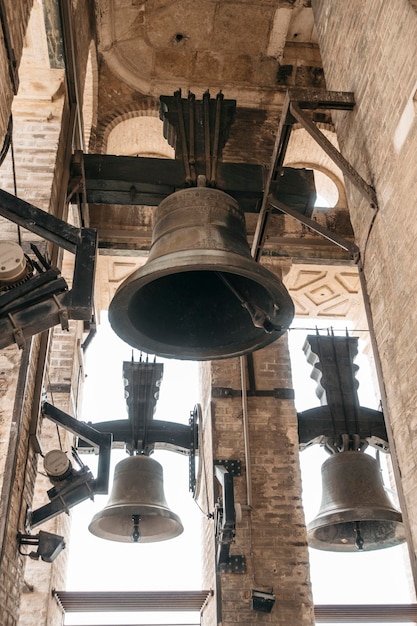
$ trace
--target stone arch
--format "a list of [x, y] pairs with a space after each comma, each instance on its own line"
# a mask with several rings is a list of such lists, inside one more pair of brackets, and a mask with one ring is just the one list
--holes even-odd
[[163, 124], [156, 112], [149, 111], [134, 115], [130, 114], [120, 116], [107, 135], [106, 148], [107, 153], [119, 155], [171, 158], [175, 158], [175, 152], [163, 136]]
[[[303, 127], [296, 127], [292, 132], [290, 141], [286, 155], [285, 166], [299, 168], [306, 168], [314, 170], [317, 194], [328, 201], [329, 206], [333, 208], [347, 208], [347, 202], [343, 174], [334, 162], [309, 134]], [[338, 144], [336, 134], [328, 125], [322, 125], [320, 130], [333, 145], [338, 149]]]
[[127, 119], [142, 116], [148, 116], [159, 117], [159, 100], [148, 97], [142, 99], [137, 100], [122, 108], [115, 107], [110, 113], [100, 118], [100, 112], [96, 128], [94, 128], [91, 140], [91, 151], [105, 154], [107, 151], [107, 142], [110, 132], [121, 122]]

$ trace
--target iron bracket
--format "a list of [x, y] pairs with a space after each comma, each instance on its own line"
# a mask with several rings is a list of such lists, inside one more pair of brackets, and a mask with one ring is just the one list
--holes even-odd
[[375, 189], [365, 181], [353, 167], [342, 155], [320, 130], [310, 118], [306, 116], [297, 102], [291, 100], [290, 107], [290, 113], [303, 127], [343, 172], [352, 183], [362, 194], [369, 202], [372, 208], [377, 209], [377, 199]]
[[[241, 460], [225, 460], [215, 459], [214, 464], [215, 468], [219, 467], [223, 467], [230, 475], [235, 476], [241, 476]], [[222, 485], [221, 475], [222, 477], [221, 468], [218, 473], [216, 470], [216, 476]]]
[[189, 422], [191, 430], [191, 437], [189, 457], [189, 490], [194, 496], [196, 491], [196, 484], [197, 480], [196, 477], [195, 462], [196, 452], [199, 446], [198, 437], [199, 428], [201, 423], [202, 415], [201, 405], [197, 403], [193, 410], [190, 414], [190, 418]]
[[[245, 394], [249, 397], [270, 397], [278, 399], [294, 399], [295, 397], [294, 390], [290, 388], [273, 388], [275, 389], [268, 390], [248, 389]], [[227, 387], [214, 387], [212, 390], [212, 397], [217, 398], [233, 398], [242, 396], [242, 389], [234, 389]]]
[[226, 573], [232, 573], [237, 574], [246, 573], [246, 557], [243, 555], [233, 555], [229, 556], [227, 562], [223, 563], [220, 568], [219, 568], [221, 572]]
[[81, 437], [99, 450], [97, 477], [95, 479], [85, 465], [67, 481], [63, 480], [47, 493], [51, 500], [48, 504], [28, 513], [27, 524], [30, 529], [68, 510], [77, 504], [87, 499], [93, 499], [95, 494], [104, 494], [108, 493], [110, 461], [112, 442], [112, 434], [99, 432], [91, 426], [74, 418], [46, 401], [42, 406], [42, 414], [75, 435]]
[[[296, 122], [300, 123], [311, 136], [324, 150], [362, 194], [367, 198], [373, 208], [377, 210], [377, 198], [374, 188], [365, 181], [353, 167], [327, 139], [310, 118], [304, 114], [304, 110], [315, 111], [319, 109], [352, 111], [355, 105], [354, 95], [350, 92], [338, 92], [323, 90], [298, 89], [294, 88], [287, 91], [282, 110], [280, 122], [265, 186], [264, 194], [252, 244], [252, 256], [258, 261], [262, 253], [268, 221], [272, 208], [279, 208], [284, 205], [277, 201], [277, 194], [284, 161], [293, 126]], [[283, 211], [307, 225], [306, 218], [297, 212], [293, 213], [287, 206]], [[333, 233], [328, 232], [329, 236], [321, 233], [331, 241], [340, 245]], [[318, 228], [315, 232], [321, 232]]]
[[[63, 328], [68, 328], [68, 319], [91, 321], [93, 312], [94, 283], [97, 249], [97, 231], [89, 228], [77, 228], [25, 201], [0, 189], [0, 215], [63, 249], [75, 254], [75, 260], [72, 287], [69, 291], [63, 278], [58, 278], [59, 270], [54, 268], [30, 279], [21, 285], [15, 287], [0, 298], [1, 337], [0, 348], [16, 341], [20, 347], [24, 339], [61, 323]], [[7, 318], [7, 313], [13, 313], [14, 319]]]
[[353, 363], [358, 351], [356, 337], [346, 336], [309, 335], [304, 345], [304, 350], [308, 362], [313, 365], [312, 378], [317, 381], [316, 393], [322, 405], [298, 413], [298, 429], [300, 448], [304, 449], [314, 444], [339, 446], [339, 440], [344, 444], [345, 435], [355, 443], [354, 450], [365, 442], [383, 450], [387, 450], [388, 440], [383, 413], [360, 405], [357, 390], [358, 384], [356, 378], [358, 367]]
[[234, 487], [233, 478], [240, 475], [241, 465], [240, 461], [236, 460], [214, 460], [215, 475], [222, 488], [222, 505], [216, 507], [216, 536], [217, 554], [216, 559], [218, 571], [224, 572], [229, 571], [233, 573], [240, 572], [240, 559], [244, 559], [244, 557], [231, 557], [229, 554], [230, 546], [234, 541], [235, 533], [236, 517], [234, 499]]

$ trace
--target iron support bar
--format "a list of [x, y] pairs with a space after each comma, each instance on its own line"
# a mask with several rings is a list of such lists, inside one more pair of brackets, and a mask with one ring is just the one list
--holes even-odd
[[332, 91], [321, 89], [289, 88], [288, 95], [291, 102], [296, 102], [300, 108], [312, 110], [322, 109], [343, 110], [352, 111], [355, 105], [354, 95], [352, 92]]
[[89, 228], [80, 228], [80, 240], [76, 249], [72, 288], [64, 298], [67, 303], [69, 314], [72, 319], [90, 320], [94, 305], [94, 287], [96, 260], [98, 241], [97, 230]]
[[64, 50], [65, 73], [69, 104], [76, 107], [76, 123], [73, 128], [77, 130], [73, 138], [76, 149], [84, 149], [84, 140], [82, 112], [80, 105], [79, 89], [77, 72], [76, 67], [75, 39], [72, 19], [73, 9], [71, 0], [64, 0], [59, 2], [63, 44]]
[[278, 209], [297, 220], [315, 232], [319, 234], [346, 251], [350, 254], [353, 260], [358, 261], [360, 253], [357, 245], [351, 242], [322, 226], [317, 222], [295, 211], [279, 200], [277, 198], [270, 195], [268, 201], [272, 207]]
[[50, 350], [51, 330], [46, 330], [40, 334], [39, 350], [33, 388], [33, 397], [31, 411], [31, 417], [29, 429], [29, 440], [35, 452], [43, 455], [39, 429], [39, 418], [41, 410], [42, 397], [44, 386], [46, 370], [46, 364]]
[[189, 155], [189, 151], [187, 143], [187, 137], [186, 133], [185, 126], [184, 114], [182, 104], [181, 91], [177, 91], [174, 95], [175, 100], [177, 109], [178, 123], [179, 136], [181, 144], [181, 151], [183, 158], [183, 162], [185, 174], [185, 179], [186, 183], [191, 184], [195, 181], [191, 175], [191, 171]]
[[47, 212], [9, 193], [0, 188], [0, 215], [28, 230], [70, 252], [75, 254], [81, 239], [81, 229], [75, 227]]
[[252, 246], [251, 253], [254, 259], [258, 262], [261, 255], [265, 236], [268, 217], [272, 207], [268, 201], [272, 182], [278, 180], [283, 168], [283, 164], [292, 128], [292, 123], [288, 118], [290, 102], [289, 96], [287, 91], [284, 103], [278, 131], [271, 160], [271, 164], [267, 174], [263, 198], [255, 231]]
[[290, 113], [303, 127], [342, 171], [345, 175], [352, 183], [369, 201], [372, 208], [377, 209], [377, 197], [374, 188], [367, 183], [327, 138], [317, 127], [311, 119], [303, 113], [300, 107], [295, 101], [290, 102]]
[[[192, 426], [163, 420], [151, 420], [146, 428], [146, 438], [145, 447], [154, 447], [157, 449], [166, 449], [183, 454], [188, 454], [193, 444], [193, 431]], [[94, 424], [94, 429], [100, 432], [111, 432], [113, 436], [113, 443], [130, 443], [132, 432], [132, 425], [131, 420], [125, 420], [114, 420]], [[95, 446], [80, 440], [78, 445], [82, 452], [89, 452]], [[139, 438], [139, 442], [144, 440]]]
[[106, 494], [108, 491], [108, 480], [112, 442], [113, 438], [111, 432], [101, 432], [97, 430], [89, 424], [78, 420], [61, 410], [45, 401], [42, 406], [42, 411], [43, 415], [52, 421], [60, 425], [70, 432], [98, 448], [99, 454], [97, 477], [95, 480], [95, 493]]
[[[77, 152], [73, 157], [71, 169], [71, 178], [67, 192], [69, 198], [82, 187], [84, 174], [86, 199], [89, 204], [104, 204], [157, 206], [162, 200], [176, 191], [187, 187], [184, 180], [183, 165], [180, 160], [91, 154], [83, 154], [82, 159], [85, 173], [83, 174], [80, 163], [81, 156]], [[266, 171], [264, 166], [251, 163], [225, 163], [218, 160], [216, 164], [216, 187], [235, 198], [244, 212], [258, 212], [262, 201]], [[284, 167], [279, 182], [278, 198], [303, 212], [312, 204], [311, 198], [314, 193], [314, 180], [310, 171]], [[205, 163], [197, 161], [193, 164], [196, 176], [206, 173]]]
[[[291, 388], [275, 388], [268, 390], [248, 389], [245, 394], [249, 397], [270, 397], [280, 399], [294, 399], [294, 390]], [[227, 387], [212, 387], [212, 396], [215, 398], [233, 398], [242, 396], [242, 389], [234, 389]]]

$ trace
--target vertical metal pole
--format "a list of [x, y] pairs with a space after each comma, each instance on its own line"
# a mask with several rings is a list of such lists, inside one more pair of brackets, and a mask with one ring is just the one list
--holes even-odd
[[243, 427], [245, 457], [247, 497], [247, 503], [248, 507], [252, 507], [252, 485], [251, 466], [250, 453], [249, 432], [248, 419], [247, 396], [246, 358], [242, 355], [240, 358], [241, 379], [242, 403]]

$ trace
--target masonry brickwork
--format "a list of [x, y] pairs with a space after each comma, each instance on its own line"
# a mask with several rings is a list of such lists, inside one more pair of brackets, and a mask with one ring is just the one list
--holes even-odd
[[[247, 398], [247, 407], [243, 406], [241, 397], [220, 398], [215, 395], [211, 398], [212, 442], [214, 460], [240, 460], [242, 465], [241, 475], [234, 478], [235, 501], [241, 510], [241, 516], [236, 525], [236, 537], [230, 548], [230, 556], [244, 556], [246, 564], [245, 572], [220, 572], [217, 591], [221, 598], [221, 623], [226, 626], [238, 623], [247, 626], [260, 623], [313, 625], [314, 621], [310, 584], [306, 532], [301, 497], [301, 482], [298, 451], [297, 420], [293, 400], [267, 396], [261, 397], [262, 391], [285, 390], [289, 392], [292, 388], [290, 364], [286, 338], [283, 337], [269, 347], [253, 354], [256, 377], [256, 389], [261, 393]], [[210, 382], [213, 390], [220, 388], [242, 389], [240, 358], [212, 363]], [[269, 615], [251, 609], [252, 590], [275, 594], [276, 602], [273, 614]], [[207, 558], [206, 564], [211, 572], [213, 566]], [[247, 421], [247, 433], [245, 442], [245, 421]], [[205, 437], [211, 432], [206, 428]]]

